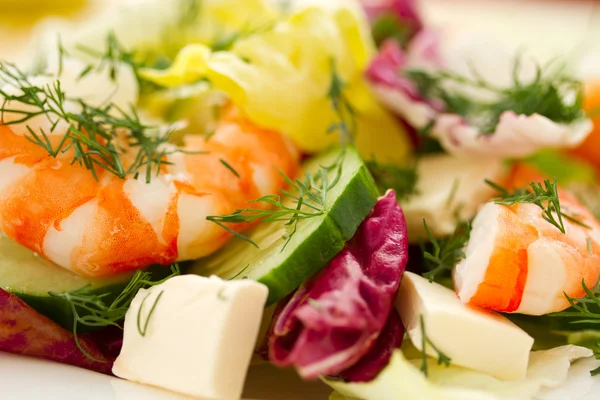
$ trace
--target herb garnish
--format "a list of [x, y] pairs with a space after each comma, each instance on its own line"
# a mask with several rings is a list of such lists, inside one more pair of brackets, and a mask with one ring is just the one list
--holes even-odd
[[422, 274], [431, 282], [442, 278], [453, 269], [457, 263], [466, 256], [463, 250], [470, 237], [471, 227], [471, 223], [468, 221], [459, 222], [453, 234], [443, 239], [436, 239], [431, 232], [427, 224], [425, 219], [423, 219], [424, 228], [428, 239], [433, 247], [433, 252], [427, 251], [424, 243], [420, 243], [427, 271]]
[[81, 345], [78, 339], [78, 329], [79, 325], [84, 325], [90, 327], [98, 327], [115, 326], [122, 328], [120, 323], [124, 318], [134, 298], [140, 289], [158, 285], [173, 277], [182, 274], [177, 263], [170, 266], [171, 271], [171, 275], [159, 280], [152, 280], [152, 272], [137, 270], [126, 286], [108, 306], [105, 302], [106, 297], [111, 295], [111, 293], [96, 294], [90, 284], [79, 289], [63, 293], [48, 292], [50, 296], [65, 300], [70, 306], [73, 316], [73, 332], [77, 346], [86, 357], [95, 360]]
[[533, 204], [539, 207], [542, 211], [542, 218], [559, 229], [564, 235], [565, 231], [563, 218], [589, 229], [590, 227], [585, 224], [574, 215], [567, 214], [561, 207], [556, 178], [552, 181], [545, 179], [543, 183], [537, 182], [531, 182], [528, 188], [515, 189], [512, 193], [500, 185], [488, 180], [484, 180], [487, 184], [499, 192], [500, 196], [494, 199], [494, 203], [508, 206], [518, 204]]
[[347, 84], [343, 81], [338, 72], [334, 60], [331, 60], [331, 80], [327, 95], [330, 101], [332, 108], [338, 119], [338, 121], [330, 125], [327, 131], [329, 133], [338, 132], [341, 146], [345, 146], [354, 142], [354, 136], [357, 128], [355, 116], [356, 112], [346, 95], [345, 91]]
[[149, 312], [146, 318], [143, 328], [141, 326], [141, 317], [144, 304], [146, 300], [150, 295], [152, 293], [148, 293], [144, 298], [142, 302], [138, 311], [137, 320], [137, 325], [138, 331], [142, 337], [145, 337], [148, 327], [151, 318], [160, 299], [164, 292], [165, 291], [161, 291], [158, 295]]
[[298, 223], [303, 220], [320, 216], [326, 212], [327, 195], [337, 184], [340, 180], [345, 153], [345, 146], [352, 143], [356, 128], [355, 111], [344, 92], [346, 85], [338, 74], [333, 61], [331, 62], [332, 73], [330, 86], [327, 95], [331, 102], [332, 107], [339, 120], [328, 128], [328, 133], [338, 132], [343, 149], [338, 157], [331, 165], [323, 166], [313, 174], [305, 174], [304, 179], [292, 179], [280, 171], [278, 171], [292, 190], [281, 190], [281, 194], [270, 194], [248, 202], [248, 204], [261, 204], [272, 207], [270, 209], [254, 208], [237, 209], [232, 214], [216, 216], [209, 216], [205, 219], [215, 223], [232, 234], [258, 247], [258, 245], [248, 237], [226, 225], [228, 223], [245, 223], [250, 224], [256, 221], [265, 222], [285, 222], [284, 226], [288, 227], [288, 232], [283, 237], [285, 241], [282, 251], [286, 248], [292, 238], [297, 231]]
[[447, 367], [449, 367], [451, 362], [451, 358], [446, 355], [434, 345], [427, 335], [426, 333], [424, 320], [423, 315], [419, 315], [422, 339], [421, 337], [421, 354], [422, 352], [421, 370], [426, 377], [428, 376], [428, 363], [426, 349], [427, 345], [431, 346], [436, 352], [438, 355], [438, 366], [443, 364]]
[[[586, 294], [585, 297], [579, 298], [573, 298], [564, 293], [565, 298], [567, 299], [571, 307], [565, 311], [547, 314], [551, 317], [559, 317], [574, 318], [569, 322], [572, 324], [591, 324], [596, 325], [600, 324], [600, 277], [592, 288], [590, 288], [586, 285], [585, 280], [582, 279], [582, 286]], [[595, 358], [600, 358], [600, 343], [599, 341], [593, 354], [597, 357]], [[589, 372], [593, 376], [600, 375], [600, 367]]]
[[[217, 224], [234, 235], [258, 247], [256, 243], [246, 236], [228, 227], [226, 223], [252, 223], [256, 221], [269, 222], [284, 221], [286, 226], [290, 227], [290, 231], [285, 236], [286, 242], [283, 248], [287, 245], [297, 230], [297, 226], [300, 221], [325, 214], [326, 208], [327, 193], [340, 181], [343, 156], [343, 151], [336, 161], [331, 166], [322, 166], [315, 174], [306, 174], [303, 180], [298, 179], [292, 180], [284, 174], [280, 173], [292, 190], [282, 190], [280, 195], [272, 194], [247, 202], [251, 204], [260, 204], [271, 206], [271, 209], [255, 208], [239, 209], [228, 215], [208, 216], [206, 219]], [[334, 177], [330, 180], [330, 173], [335, 173]]]
[[106, 37], [106, 47], [103, 53], [83, 45], [77, 45], [76, 48], [80, 51], [99, 60], [96, 64], [89, 64], [80, 74], [78, 79], [81, 79], [94, 70], [101, 72], [108, 68], [110, 79], [115, 81], [117, 76], [117, 72], [121, 64], [126, 64], [132, 69], [137, 81], [141, 95], [161, 90], [160, 86], [143, 78], [140, 73], [141, 68], [150, 66], [148, 60], [142, 60], [142, 55], [126, 49], [119, 41], [115, 34], [111, 30]]
[[[41, 116], [46, 117], [51, 126], [48, 133], [42, 129], [36, 130], [27, 125], [29, 134], [25, 136], [31, 142], [45, 149], [51, 157], [56, 157], [73, 149], [72, 164], [76, 163], [91, 171], [94, 177], [98, 179], [97, 168], [103, 169], [122, 179], [132, 175], [137, 179], [140, 174], [144, 174], [146, 182], [150, 182], [153, 175], [160, 173], [163, 166], [170, 163], [165, 159], [168, 155], [185, 150], [166, 147], [170, 134], [149, 136], [148, 132], [157, 128], [146, 125], [141, 122], [134, 108], [128, 113], [111, 103], [99, 107], [93, 106], [78, 98], [68, 98], [62, 90], [59, 79], [45, 86], [38, 86], [31, 83], [28, 76], [15, 65], [7, 62], [0, 62], [0, 80], [18, 89], [23, 94], [11, 94], [0, 88], [0, 95], [4, 98], [0, 111], [0, 119], [4, 120], [4, 113], [11, 113], [20, 116], [13, 121], [3, 122], [7, 125], [26, 123], [33, 118]], [[59, 141], [49, 138], [60, 124], [66, 125]], [[134, 151], [133, 161], [127, 166], [122, 159], [124, 151]], [[68, 111], [67, 102], [79, 105], [80, 111], [76, 112]], [[126, 149], [122, 149], [122, 143], [116, 144], [119, 137], [126, 143]], [[12, 108], [13, 103], [20, 103], [24, 108]]]
[[592, 288], [588, 287], [582, 278], [582, 286], [587, 296], [580, 298], [573, 298], [564, 293], [565, 298], [567, 299], [572, 308], [566, 311], [550, 313], [549, 316], [555, 317], [584, 318], [571, 321], [572, 324], [580, 324], [585, 323], [596, 324], [600, 324], [600, 278]]
[[407, 198], [414, 194], [416, 190], [417, 176], [417, 171], [415, 167], [409, 168], [404, 168], [389, 164], [381, 163], [374, 160], [370, 160], [365, 162], [381, 193], [385, 193], [389, 189], [393, 189], [396, 193], [398, 199], [402, 200]]
[[[421, 95], [428, 99], [438, 99], [444, 102], [446, 112], [461, 115], [470, 123], [478, 127], [485, 134], [493, 133], [504, 111], [513, 111], [517, 114], [530, 115], [535, 113], [544, 116], [557, 123], [569, 123], [585, 117], [583, 110], [583, 86], [581, 82], [565, 75], [560, 68], [554, 73], [544, 73], [541, 66], [537, 66], [535, 78], [528, 82], [521, 82], [518, 75], [521, 67], [521, 61], [519, 57], [514, 63], [512, 75], [512, 86], [507, 88], [499, 87], [487, 82], [483, 78], [475, 69], [471, 67], [473, 78], [460, 75], [447, 71], [430, 72], [419, 69], [406, 70], [404, 73], [417, 87]], [[476, 88], [487, 94], [493, 95], [494, 99], [489, 101], [474, 99], [472, 95], [455, 89], [448, 89], [448, 83], [455, 87], [459, 85], [471, 88]]]
[[219, 160], [223, 166], [224, 166], [238, 178], [240, 178], [240, 174], [225, 160], [221, 158]]

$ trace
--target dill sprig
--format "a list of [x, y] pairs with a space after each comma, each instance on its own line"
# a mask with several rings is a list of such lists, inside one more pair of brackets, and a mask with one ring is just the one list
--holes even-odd
[[[32, 84], [29, 77], [13, 64], [0, 61], [0, 80], [17, 89], [21, 94], [12, 94], [0, 88], [0, 95], [4, 98], [0, 111], [0, 117], [5, 125], [25, 124], [32, 119], [41, 116], [45, 117], [50, 123], [49, 131], [33, 129], [30, 125], [25, 125], [29, 133], [25, 137], [33, 143], [45, 149], [51, 157], [56, 157], [73, 149], [72, 164], [76, 163], [88, 169], [98, 180], [97, 169], [101, 168], [123, 179], [132, 174], [136, 180], [141, 173], [145, 176], [146, 182], [150, 182], [152, 175], [159, 174], [163, 165], [170, 164], [164, 159], [170, 154], [183, 151], [165, 146], [169, 141], [170, 134], [148, 136], [149, 131], [157, 128], [143, 124], [132, 106], [131, 112], [126, 112], [112, 103], [97, 107], [93, 106], [78, 98], [69, 98], [61, 88], [60, 79], [43, 86]], [[135, 151], [132, 162], [126, 167], [122, 160], [122, 154], [127, 151]], [[56, 128], [65, 129], [60, 140], [51, 140]], [[6, 112], [18, 116], [13, 121], [4, 121]], [[80, 111], [74, 112], [68, 110], [68, 104], [75, 104], [79, 106]], [[121, 137], [126, 145], [124, 149], [117, 141]], [[22, 107], [13, 107], [16, 102]]]
[[274, 26], [274, 22], [268, 22], [263, 24], [257, 25], [253, 27], [248, 24], [238, 30], [231, 32], [220, 37], [215, 39], [210, 45], [212, 51], [226, 51], [230, 50], [237, 41], [254, 35], [263, 33], [269, 31]]
[[246, 236], [230, 228], [227, 224], [243, 223], [250, 224], [256, 221], [265, 222], [273, 222], [282, 221], [289, 228], [289, 232], [284, 236], [286, 242], [283, 248], [285, 248], [297, 230], [297, 225], [303, 220], [323, 215], [326, 211], [327, 193], [336, 186], [341, 176], [344, 153], [343, 151], [333, 164], [327, 166], [323, 166], [314, 174], [305, 174], [304, 179], [291, 179], [280, 171], [281, 175], [289, 186], [290, 190], [281, 190], [281, 194], [272, 194], [247, 202], [251, 204], [261, 204], [269, 207], [268, 209], [251, 207], [237, 210], [230, 214], [217, 216], [208, 216], [206, 219], [217, 224], [234, 235], [258, 247], [256, 243]]
[[582, 280], [582, 286], [586, 294], [583, 298], [573, 298], [564, 293], [565, 298], [566, 298], [571, 306], [571, 308], [565, 311], [552, 313], [548, 316], [557, 317], [578, 318], [571, 321], [572, 324], [600, 324], [600, 280], [599, 278], [595, 285], [591, 288], [587, 286], [584, 280]]
[[[585, 117], [583, 109], [583, 86], [581, 82], [565, 75], [561, 69], [551, 73], [544, 73], [543, 69], [547, 69], [549, 65], [543, 68], [538, 65], [534, 79], [527, 82], [522, 82], [519, 77], [521, 62], [520, 56], [514, 63], [512, 74], [512, 87], [498, 87], [484, 80], [482, 76], [472, 67], [472, 78], [453, 73], [445, 70], [432, 72], [419, 69], [406, 70], [404, 73], [417, 87], [421, 95], [428, 99], [438, 99], [444, 102], [446, 112], [461, 115], [470, 123], [478, 127], [485, 134], [493, 133], [503, 113], [507, 111], [513, 111], [517, 114], [527, 115], [538, 114], [544, 116], [557, 123], [569, 123]], [[493, 100], [488, 101], [475, 99], [467, 93], [456, 89], [457, 85], [478, 89], [494, 96]], [[449, 82], [454, 88], [448, 88]]]
[[[597, 341], [594, 351], [594, 355], [596, 359], [600, 360], [600, 340], [598, 343]], [[595, 376], [600, 375], [600, 367], [590, 371], [591, 376]]]
[[425, 325], [423, 315], [419, 315], [420, 320], [421, 335], [421, 351], [422, 357], [421, 366], [421, 370], [426, 377], [428, 376], [428, 360], [426, 350], [426, 346], [429, 345], [434, 349], [438, 356], [438, 366], [443, 364], [447, 367], [449, 367], [451, 363], [451, 358], [444, 354], [429, 338], [426, 333]]
[[432, 247], [432, 251], [428, 251], [424, 243], [420, 244], [425, 262], [425, 266], [427, 271], [422, 274], [431, 282], [438, 280], [449, 274], [457, 263], [466, 256], [463, 250], [470, 238], [471, 224], [469, 221], [463, 221], [458, 224], [453, 234], [443, 239], [436, 239], [432, 234], [427, 224], [425, 219], [423, 219], [424, 228], [428, 239]]
[[[564, 295], [571, 307], [564, 311], [547, 314], [551, 317], [561, 317], [571, 319], [570, 324], [591, 324], [596, 325], [600, 324], [600, 277], [592, 288], [588, 287], [583, 279], [581, 283], [586, 295], [580, 298], [574, 298], [565, 293]], [[595, 356], [600, 359], [600, 342], [598, 342], [594, 351]], [[600, 375], [600, 367], [589, 372], [593, 376]]]
[[143, 57], [141, 53], [137, 53], [126, 49], [119, 41], [114, 32], [110, 31], [107, 35], [105, 41], [105, 47], [104, 51], [99, 51], [80, 44], [76, 46], [78, 50], [98, 60], [96, 63], [88, 65], [79, 75], [79, 79], [81, 79], [93, 71], [103, 72], [106, 69], [108, 69], [110, 79], [115, 82], [118, 70], [123, 64], [128, 65], [132, 70], [138, 83], [139, 90], [141, 95], [162, 90], [160, 86], [143, 78], [139, 71], [143, 68], [152, 66], [147, 57]]
[[575, 215], [571, 215], [565, 212], [561, 207], [556, 178], [552, 180], [546, 179], [542, 183], [538, 182], [531, 182], [528, 188], [521, 188], [515, 189], [512, 193], [500, 185], [488, 180], [484, 180], [487, 184], [500, 193], [500, 195], [494, 199], [494, 203], [508, 206], [518, 204], [533, 204], [539, 207], [542, 211], [542, 218], [565, 234], [564, 219], [589, 229], [590, 227], [585, 224]]
[[396, 193], [397, 199], [402, 200], [407, 198], [416, 193], [417, 171], [415, 167], [407, 168], [400, 167], [389, 164], [381, 163], [374, 160], [370, 160], [365, 162], [381, 193], [385, 193], [389, 189], [393, 189]]
[[[284, 236], [285, 242], [282, 251], [286, 248], [290, 241], [297, 231], [298, 225], [301, 221], [323, 215], [326, 211], [327, 193], [337, 185], [341, 176], [345, 153], [343, 149], [336, 159], [330, 166], [323, 166], [313, 174], [305, 174], [304, 179], [292, 179], [280, 171], [279, 172], [291, 190], [281, 190], [281, 194], [270, 194], [248, 202], [250, 204], [262, 204], [268, 208], [255, 208], [251, 207], [235, 210], [232, 214], [216, 216], [207, 216], [207, 220], [215, 223], [232, 234], [250, 243], [258, 248], [257, 244], [248, 237], [231, 228], [227, 224], [262, 222], [284, 222], [284, 226], [288, 227], [288, 233]], [[338, 132], [343, 148], [347, 145], [353, 143], [353, 139], [356, 128], [355, 112], [344, 92], [346, 85], [337, 72], [334, 60], [331, 64], [332, 73], [331, 82], [327, 95], [331, 102], [332, 107], [339, 120], [328, 128], [328, 133]]]
[[347, 97], [345, 92], [347, 85], [343, 80], [339, 74], [334, 59], [331, 62], [331, 80], [327, 95], [329, 99], [333, 110], [337, 117], [338, 121], [329, 126], [327, 133], [338, 133], [341, 145], [345, 146], [353, 143], [357, 127], [355, 116], [356, 112], [354, 108]]
[[73, 332], [77, 346], [89, 359], [94, 359], [81, 345], [78, 339], [78, 329], [80, 325], [91, 327], [97, 327], [115, 326], [122, 328], [120, 322], [124, 319], [132, 301], [140, 289], [160, 284], [173, 277], [182, 274], [177, 263], [170, 266], [171, 274], [164, 278], [159, 280], [152, 280], [152, 272], [137, 270], [126, 286], [110, 304], [106, 304], [106, 299], [111, 293], [96, 294], [90, 284], [78, 289], [63, 293], [48, 292], [50, 296], [65, 300], [70, 306], [73, 316]]
[[156, 298], [146, 318], [146, 320], [142, 328], [142, 312], [145, 302], [151, 293], [148, 293], [144, 298], [142, 302], [138, 311], [137, 320], [137, 325], [138, 331], [142, 337], [145, 337], [147, 332], [148, 326], [152, 316], [161, 298], [165, 291], [161, 291]]

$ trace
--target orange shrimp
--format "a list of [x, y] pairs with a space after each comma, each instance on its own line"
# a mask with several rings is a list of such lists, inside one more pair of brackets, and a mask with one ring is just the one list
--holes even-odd
[[[0, 229], [10, 238], [61, 266], [86, 276], [104, 276], [156, 264], [164, 264], [206, 256], [220, 247], [231, 237], [230, 233], [205, 218], [209, 215], [228, 214], [239, 208], [245, 208], [247, 201], [278, 191], [286, 185], [278, 170], [293, 177], [298, 167], [298, 153], [288, 140], [278, 133], [259, 128], [231, 108], [218, 124], [212, 137], [188, 136], [184, 148], [192, 152], [169, 154], [160, 174], [147, 183], [143, 179], [121, 178], [99, 169], [97, 181], [86, 168], [71, 163], [73, 153], [67, 152], [54, 158], [10, 126], [0, 126]], [[230, 226], [237, 231], [246, 228], [246, 223]], [[55, 141], [61, 137], [50, 136]]]
[[[542, 218], [541, 209], [534, 204], [520, 204], [509, 206], [487, 203], [479, 212], [474, 221], [470, 240], [465, 250], [466, 258], [457, 265], [454, 272], [455, 288], [460, 299], [465, 303], [496, 311], [537, 315], [560, 311], [570, 306], [565, 294], [574, 298], [585, 296], [582, 281], [589, 287], [594, 286], [600, 276], [600, 226], [591, 213], [566, 191], [559, 189], [561, 211], [575, 217], [586, 226], [564, 219], [565, 234]], [[511, 175], [511, 186], [522, 187], [525, 183], [540, 179], [542, 174], [527, 166], [519, 165]]]

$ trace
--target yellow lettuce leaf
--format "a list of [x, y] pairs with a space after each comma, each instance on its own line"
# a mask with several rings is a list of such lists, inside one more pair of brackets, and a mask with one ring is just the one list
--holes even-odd
[[327, 133], [330, 126], [338, 121], [328, 94], [334, 70], [345, 84], [343, 92], [356, 111], [357, 135], [356, 140], [365, 157], [375, 156], [382, 161], [401, 162], [405, 160], [409, 147], [407, 137], [391, 115], [379, 105], [364, 82], [363, 73], [375, 51], [365, 18], [356, 2], [332, 0], [321, 6], [308, 4], [287, 14], [281, 14], [278, 22], [268, 29], [259, 30], [239, 36], [227, 51], [212, 51], [208, 43], [191, 44], [180, 51], [173, 64], [167, 70], [147, 69], [142, 71], [143, 77], [163, 86], [174, 87], [207, 78], [215, 88], [222, 91], [256, 123], [286, 134], [303, 150], [313, 153], [322, 150], [339, 141], [336, 135]]

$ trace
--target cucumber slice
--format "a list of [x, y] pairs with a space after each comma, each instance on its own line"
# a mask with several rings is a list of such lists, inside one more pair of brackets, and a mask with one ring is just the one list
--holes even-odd
[[48, 291], [61, 293], [82, 288], [87, 285], [91, 285], [96, 294], [110, 293], [116, 296], [121, 292], [131, 277], [130, 273], [115, 276], [108, 278], [86, 278], [75, 274], [52, 263], [5, 237], [0, 237], [0, 287], [5, 290], [16, 295], [37, 311], [55, 321], [67, 329], [71, 330], [73, 326], [73, 316], [70, 304], [63, 299], [49, 296]]
[[[344, 157], [339, 181], [327, 194], [325, 211], [323, 215], [303, 220], [298, 224], [296, 232], [287, 244], [285, 238], [289, 228], [282, 222], [262, 223], [246, 234], [259, 248], [237, 237], [216, 253], [193, 263], [187, 272], [206, 276], [215, 274], [224, 279], [254, 279], [269, 287], [268, 304], [272, 304], [292, 292], [303, 282], [323, 267], [342, 250], [345, 244], [354, 234], [360, 224], [376, 203], [378, 195], [378, 189], [362, 159], [355, 149], [348, 148]], [[304, 171], [310, 174], [317, 172], [322, 166], [333, 164], [340, 154], [340, 150], [334, 150], [322, 156], [314, 158], [305, 164]], [[336, 172], [332, 170], [331, 180], [335, 177]]]

